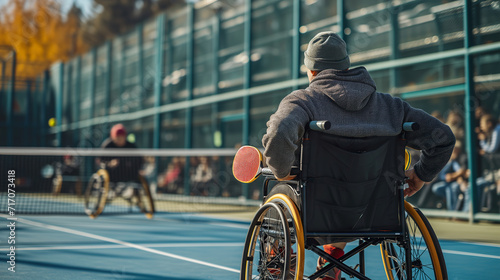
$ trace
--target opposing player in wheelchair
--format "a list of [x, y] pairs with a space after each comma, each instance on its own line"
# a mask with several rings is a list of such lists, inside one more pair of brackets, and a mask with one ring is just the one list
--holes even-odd
[[[377, 91], [374, 82], [364, 67], [351, 68], [345, 42], [334, 32], [322, 32], [312, 38], [303, 56], [310, 84], [306, 89], [296, 90], [284, 98], [267, 124], [267, 131], [263, 138], [264, 160], [268, 167], [262, 170], [265, 176], [263, 204], [252, 221], [246, 240], [242, 264], [241, 279], [341, 279], [343, 273], [359, 279], [371, 279], [365, 275], [364, 250], [371, 245], [380, 245], [384, 269], [388, 279], [447, 279], [445, 261], [436, 236], [424, 215], [416, 208], [404, 201], [404, 197], [413, 195], [427, 182], [431, 181], [448, 162], [454, 146], [455, 138], [449, 127], [422, 110], [413, 108], [405, 101]], [[304, 261], [306, 249], [318, 254], [315, 272], [304, 276]], [[421, 150], [421, 159], [410, 168], [405, 147]], [[343, 263], [355, 255], [359, 255], [359, 264], [354, 268]], [[348, 252], [344, 252], [347, 243], [358, 240], [360, 244]], [[326, 120], [319, 125], [314, 120]]]
[[[100, 169], [92, 175], [85, 196], [85, 209], [87, 214], [92, 218], [97, 217], [103, 210], [105, 205], [118, 198], [125, 202], [131, 213], [135, 206], [149, 218], [152, 218], [154, 211], [154, 204], [148, 182], [140, 173], [143, 163], [143, 158], [135, 156], [103, 156], [95, 160]], [[103, 142], [101, 147], [105, 149], [135, 149], [136, 145], [126, 140], [127, 133], [122, 124], [117, 124], [111, 128], [110, 138]]]

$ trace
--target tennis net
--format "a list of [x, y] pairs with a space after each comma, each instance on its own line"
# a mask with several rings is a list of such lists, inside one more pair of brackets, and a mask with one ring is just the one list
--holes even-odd
[[135, 189], [140, 189], [144, 181], [151, 192], [156, 212], [184, 212], [197, 213], [254, 211], [259, 204], [262, 181], [257, 181], [251, 184], [242, 184], [235, 180], [231, 172], [233, 158], [236, 151], [232, 149], [169, 149], [165, 150], [147, 149], [94, 149], [72, 148], [0, 148], [0, 181], [4, 182], [0, 190], [0, 213], [9, 213], [9, 209], [14, 209], [16, 214], [85, 214], [85, 203], [93, 194], [89, 191], [95, 182], [97, 170], [106, 169], [110, 179], [106, 205], [102, 214], [119, 214], [139, 212], [130, 201]]

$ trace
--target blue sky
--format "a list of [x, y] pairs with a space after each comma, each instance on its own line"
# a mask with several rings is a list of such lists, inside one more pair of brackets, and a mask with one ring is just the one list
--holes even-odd
[[[92, 13], [92, 6], [93, 0], [55, 0], [60, 3], [61, 3], [63, 11], [65, 12], [70, 8], [74, 1], [81, 9], [86, 17]], [[9, 2], [9, 0], [0, 0], [0, 8]]]
[[88, 16], [92, 11], [92, 6], [93, 0], [56, 0], [60, 3], [61, 3], [64, 13], [65, 12], [72, 6], [73, 2], [75, 2], [77, 6], [81, 8], [84, 15], [84, 16]]

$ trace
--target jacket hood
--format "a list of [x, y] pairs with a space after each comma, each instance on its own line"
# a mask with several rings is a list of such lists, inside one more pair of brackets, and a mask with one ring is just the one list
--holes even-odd
[[342, 71], [331, 69], [321, 71], [312, 81], [309, 86], [311, 90], [319, 92], [326, 95], [342, 108], [348, 111], [357, 111], [363, 109], [369, 101], [371, 96], [376, 90], [376, 86], [365, 67], [358, 67], [346, 71]]

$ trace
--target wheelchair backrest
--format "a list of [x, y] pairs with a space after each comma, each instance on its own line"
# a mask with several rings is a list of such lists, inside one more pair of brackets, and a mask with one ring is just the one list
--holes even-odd
[[356, 138], [343, 137], [310, 130], [303, 142], [303, 157], [301, 161], [301, 180], [304, 186], [303, 197], [306, 232], [324, 233], [337, 232], [398, 231], [401, 227], [399, 206], [402, 202], [398, 190], [404, 180], [404, 164], [405, 142], [397, 136]]

